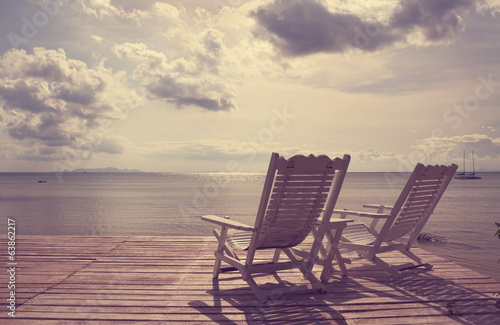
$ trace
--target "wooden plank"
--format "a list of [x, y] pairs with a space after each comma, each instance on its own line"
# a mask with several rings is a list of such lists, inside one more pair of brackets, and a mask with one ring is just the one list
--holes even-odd
[[[416, 269], [405, 271], [402, 278], [394, 279], [382, 270], [351, 253], [346, 255], [352, 259], [348, 277], [341, 277], [337, 272], [325, 285], [328, 291], [324, 294], [316, 293], [281, 295], [281, 286], [272, 275], [256, 277], [256, 281], [266, 289], [275, 291], [272, 299], [264, 303], [258, 302], [247, 285], [236, 272], [223, 273], [217, 282], [212, 281], [213, 253], [217, 243], [213, 237], [188, 236], [170, 237], [133, 236], [129, 237], [32, 236], [18, 236], [16, 250], [17, 273], [16, 278], [16, 324], [90, 324], [115, 323], [119, 324], [180, 323], [184, 322], [234, 324], [282, 322], [287, 323], [352, 324], [435, 324], [448, 323], [493, 324], [500, 318], [500, 312], [494, 292], [500, 292], [500, 282], [417, 248], [413, 251], [433, 264], [433, 270]], [[282, 281], [295, 284], [306, 283], [299, 271], [288, 270], [278, 273]], [[382, 254], [384, 259], [395, 264], [404, 264], [405, 258], [394, 253]], [[0, 324], [13, 319], [8, 316], [5, 301], [1, 302]], [[258, 251], [259, 260], [272, 260], [272, 252]], [[309, 237], [301, 247], [308, 249], [313, 241]], [[318, 277], [322, 270], [320, 265], [314, 267], [314, 272]], [[0, 281], [7, 282], [8, 274], [0, 274]], [[3, 295], [9, 294], [6, 286], [0, 286]], [[7, 263], [6, 256], [0, 256], [0, 262]]]

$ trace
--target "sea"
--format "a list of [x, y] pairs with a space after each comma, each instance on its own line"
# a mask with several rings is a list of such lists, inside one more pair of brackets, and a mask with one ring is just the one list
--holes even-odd
[[[185, 236], [212, 236], [212, 226], [201, 220], [199, 216], [211, 214], [223, 216], [253, 225], [265, 177], [265, 173], [125, 173], [69, 172], [64, 174], [48, 173], [0, 173], [0, 221], [4, 224], [1, 228], [6, 236], [8, 219], [15, 219], [17, 235], [130, 236], [137, 235], [156, 236], [180, 235]], [[500, 173], [485, 173], [478, 174], [482, 179], [470, 180], [453, 179], [423, 231], [431, 239], [416, 243], [419, 247], [500, 280], [500, 239], [494, 235], [497, 229], [495, 222], [500, 222]], [[340, 209], [361, 210], [364, 203], [393, 205], [409, 173], [360, 173], [352, 172], [347, 174], [336, 208]]]

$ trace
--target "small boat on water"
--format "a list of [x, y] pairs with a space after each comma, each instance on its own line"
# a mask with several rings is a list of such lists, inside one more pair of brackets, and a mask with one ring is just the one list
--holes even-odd
[[476, 176], [475, 169], [474, 157], [474, 153], [472, 150], [472, 155], [473, 169], [472, 173], [466, 173], [465, 168], [465, 152], [464, 150], [464, 155], [463, 172], [459, 173], [455, 176], [455, 179], [481, 179], [481, 177], [480, 176]]
[[48, 181], [44, 180], [38, 180], [38, 183], [45, 183]]

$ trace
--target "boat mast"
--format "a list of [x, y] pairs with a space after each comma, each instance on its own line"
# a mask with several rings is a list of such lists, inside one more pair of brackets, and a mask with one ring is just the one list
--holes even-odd
[[465, 177], [466, 170], [465, 165], [466, 157], [466, 153], [464, 149], [463, 156], [463, 174]]
[[475, 168], [474, 155], [474, 151], [472, 151], [472, 155], [473, 165], [473, 176], [475, 176]]

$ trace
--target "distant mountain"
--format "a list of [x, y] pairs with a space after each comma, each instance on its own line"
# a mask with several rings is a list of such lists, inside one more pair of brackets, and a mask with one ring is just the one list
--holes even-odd
[[115, 173], [113, 172], [122, 173], [130, 172], [137, 173], [141, 173], [142, 171], [135, 169], [121, 169], [112, 167], [108, 167], [106, 168], [99, 168], [83, 169], [85, 168], [77, 169], [76, 169], [71, 172], [77, 172], [81, 173], [85, 172], [100, 173], [98, 172], [105, 173]]

